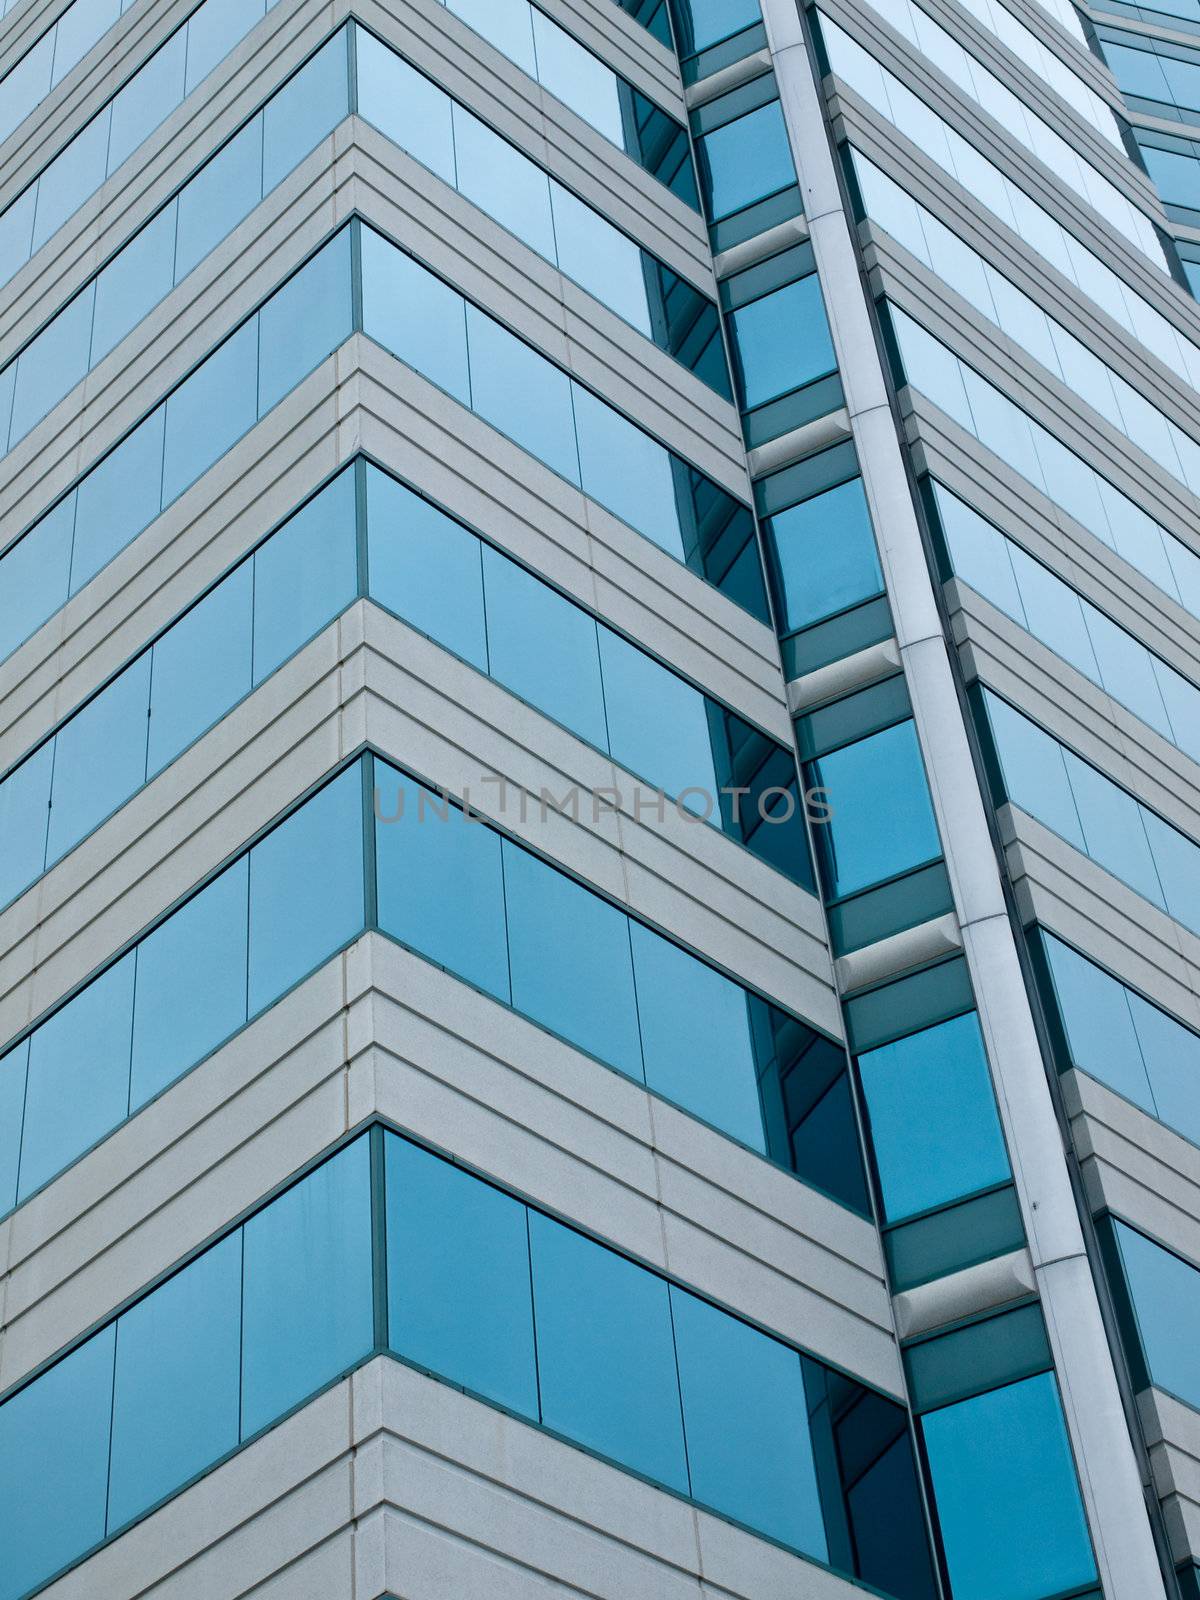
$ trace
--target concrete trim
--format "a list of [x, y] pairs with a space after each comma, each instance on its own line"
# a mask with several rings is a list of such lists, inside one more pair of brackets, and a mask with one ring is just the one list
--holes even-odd
[[962, 941], [955, 914], [950, 912], [936, 919], [905, 930], [835, 959], [834, 970], [840, 992], [844, 995], [961, 950]]
[[1037, 1288], [1034, 1270], [1027, 1251], [1022, 1249], [951, 1274], [894, 1296], [897, 1326], [900, 1337], [906, 1339], [973, 1315], [998, 1309], [1013, 1300], [1036, 1293]]
[[6, 1332], [0, 1346], [0, 1388], [8, 1386], [111, 1312], [365, 1120], [379, 1116], [603, 1238], [613, 1246], [892, 1394], [902, 1390], [878, 1236], [869, 1222], [381, 935], [367, 933], [0, 1223], [0, 1312]]
[[868, 684], [890, 676], [901, 669], [900, 653], [894, 640], [889, 638], [878, 642], [848, 657], [843, 657], [798, 678], [789, 681], [787, 687], [789, 712], [795, 717], [826, 701], [836, 699]]
[[1110, 1600], [1143, 1600], [1165, 1593], [1130, 1435], [1063, 1154], [1062, 1142], [1007, 911], [983, 805], [850, 235], [820, 100], [795, 0], [765, 0], [764, 13], [820, 275], [882, 561], [993, 1077], [1102, 1576]]

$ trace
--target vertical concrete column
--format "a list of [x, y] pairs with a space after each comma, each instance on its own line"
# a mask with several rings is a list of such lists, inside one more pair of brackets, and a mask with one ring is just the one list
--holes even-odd
[[1166, 1595], [1133, 1448], [1064, 1156], [1064, 1149], [1019, 961], [922, 541], [823, 114], [796, 0], [762, 0], [764, 18], [856, 445], [975, 994], [1102, 1579], [1107, 1600], [1149, 1600]]

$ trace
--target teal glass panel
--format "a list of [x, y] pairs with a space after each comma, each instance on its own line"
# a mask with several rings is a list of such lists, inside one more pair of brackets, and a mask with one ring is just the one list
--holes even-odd
[[374, 1341], [369, 1144], [365, 1136], [344, 1149], [247, 1221], [243, 1229], [242, 1437], [247, 1439], [371, 1352]]
[[0, 857], [0, 905], [6, 905], [44, 870], [55, 743], [51, 739], [40, 747], [0, 784], [0, 837], [5, 842]]
[[673, 1285], [670, 1293], [692, 1496], [742, 1523], [822, 1560], [829, 1558], [808, 1421], [808, 1409], [799, 1353]]
[[107, 1530], [116, 1530], [205, 1470], [239, 1442], [242, 1241], [240, 1230], [218, 1243], [122, 1315], [117, 1322], [110, 1479]]
[[1130, 1296], [1147, 1371], [1151, 1383], [1194, 1407], [1200, 1407], [1200, 1354], [1195, 1337], [1196, 1318], [1200, 1313], [1200, 1273], [1193, 1265], [1116, 1219], [1112, 1224]]
[[250, 690], [253, 581], [252, 564], [244, 562], [191, 610], [183, 615], [153, 646], [150, 691], [150, 719], [146, 775], [155, 775], [208, 729]]
[[491, 547], [483, 547], [483, 572], [491, 675], [504, 686], [602, 750], [609, 748], [596, 623], [591, 616]]
[[364, 882], [361, 771], [357, 764], [344, 771], [256, 845], [250, 854], [249, 971], [248, 1006], [253, 1017], [364, 928]]
[[169, 505], [253, 427], [257, 419], [258, 359], [258, 318], [252, 318], [219, 347], [166, 401], [162, 504]]
[[1200, 1038], [1132, 991], [1127, 996], [1154, 1099], [1154, 1114], [1194, 1142], [1200, 1143]]
[[669, 672], [643, 652], [601, 624], [598, 629], [600, 657], [609, 745], [613, 758], [638, 776], [648, 777], [674, 798], [690, 787], [702, 790], [708, 801], [697, 795], [688, 799], [702, 814], [710, 808], [719, 818], [720, 804], [709, 709], [703, 694]]
[[267, 301], [258, 316], [260, 330], [258, 416], [263, 416], [352, 334], [350, 231], [345, 228]]
[[565, 373], [469, 303], [466, 307], [472, 406], [477, 414], [573, 484], [580, 485], [580, 473], [571, 400], [571, 383]]
[[551, 210], [550, 183], [546, 173], [464, 108], [454, 102], [452, 114], [458, 190], [544, 258], [552, 262], [556, 260], [554, 223]]
[[697, 149], [702, 187], [710, 222], [715, 222], [796, 182], [781, 106], [776, 99], [698, 140]]
[[[116, 556], [134, 536], [156, 518], [163, 504], [162, 489], [165, 407], [160, 406], [82, 480], [78, 488], [73, 552], [70, 571], [70, 593], [75, 594]], [[62, 604], [66, 596], [61, 594], [55, 598], [54, 607]]]
[[149, 651], [138, 658], [102, 692], [59, 730], [56, 739], [52, 805], [48, 835], [47, 862], [55, 862], [129, 798], [146, 780], [147, 713], [150, 699], [151, 659]]
[[257, 550], [254, 556], [253, 682], [259, 684], [353, 601], [358, 589], [354, 471], [350, 468], [340, 474]]
[[0, 1600], [13, 1600], [42, 1585], [57, 1570], [103, 1538], [111, 1420], [114, 1332], [111, 1326], [90, 1339], [0, 1406], [0, 1524], [5, 1530], [3, 1562], [0, 1566]]
[[347, 40], [343, 31], [330, 40], [309, 62], [274, 95], [264, 108], [262, 193], [269, 193], [348, 113], [348, 73]]
[[859, 1065], [886, 1217], [889, 1223], [939, 1206], [1007, 1180], [1011, 1175], [977, 1017], [971, 1012], [859, 1056]]
[[0, 559], [0, 579], [3, 585], [5, 602], [0, 611], [0, 653], [6, 656], [41, 626], [65, 600], [69, 591], [76, 504], [76, 496], [72, 493], [64, 498]]
[[83, 1153], [126, 1117], [128, 1104], [135, 959], [132, 951], [102, 974], [36, 1030], [31, 1037], [18, 1198], [20, 1202]]
[[1051, 973], [1072, 1063], [1117, 1090], [1154, 1116], [1155, 1104], [1130, 1006], [1128, 992], [1095, 965], [1053, 937], [1043, 933], [1043, 943]]
[[363, 28], [356, 29], [356, 65], [359, 114], [452, 187], [457, 183], [451, 98]]
[[206, 163], [185, 186], [179, 195], [175, 274], [176, 283], [189, 274], [258, 203], [262, 196], [262, 116], [256, 117]]
[[785, 630], [799, 629], [882, 592], [883, 579], [861, 479], [855, 478], [771, 517], [766, 524], [776, 575], [776, 589]]
[[766, 1148], [745, 990], [639, 923], [629, 922], [647, 1087], [760, 1152]]
[[246, 1022], [247, 922], [248, 873], [246, 859], [236, 862], [138, 944], [129, 1107], [134, 1112], [203, 1058]]
[[483, 545], [472, 533], [370, 464], [366, 470], [367, 512], [369, 536], [369, 589], [373, 599], [479, 669], [488, 672], [488, 632], [485, 620], [483, 585]]
[[742, 404], [751, 408], [794, 390], [835, 369], [836, 361], [817, 275], [813, 273], [737, 310], [731, 317]]
[[28, 1055], [28, 1039], [0, 1057], [0, 1213], [15, 1207], [19, 1166]]
[[386, 1141], [389, 1337], [393, 1349], [400, 1355], [535, 1421], [539, 1415], [526, 1206], [460, 1169], [391, 1134]]
[[379, 920], [382, 929], [430, 960], [502, 1000], [509, 1001], [510, 988], [500, 835], [478, 822], [469, 821], [461, 810], [377, 760], [374, 798]]
[[680, 55], [685, 56], [705, 49], [762, 20], [759, 0], [673, 0], [672, 10], [676, 26]]
[[[908, 720], [812, 762], [810, 787], [826, 789], [831, 813], [827, 824], [816, 830], [816, 840], [825, 865], [827, 894], [836, 898], [874, 884], [940, 855], [940, 844], [914, 725]], [[885, 815], [880, 813], [879, 796], [889, 797]]]
[[606, 902], [505, 839], [503, 848], [513, 1005], [552, 1031], [630, 1076], [642, 1081], [643, 1075], [627, 918]]
[[30, 345], [16, 364], [16, 378], [11, 417], [10, 449], [32, 429], [73, 388], [86, 376], [88, 368], [95, 286], [89, 285], [71, 300]]
[[112, 173], [138, 148], [184, 98], [187, 43], [187, 29], [180, 28], [147, 60], [134, 77], [114, 98], [107, 158], [107, 172]]
[[670, 452], [580, 385], [572, 382], [572, 389], [583, 491], [676, 558], [684, 559], [684, 548]]
[[1092, 858], [1154, 903], [1165, 908], [1166, 903], [1139, 805], [1131, 796], [1069, 750], [1063, 750], [1062, 754], [1084, 837], [1085, 849]]
[[462, 297], [371, 229], [361, 229], [363, 332], [467, 406], [471, 405], [471, 384], [468, 367], [465, 305]]
[[1096, 1573], [1054, 1376], [1048, 1372], [928, 1414], [921, 1419], [940, 1529], [955, 1600], [1028, 1600], [1071, 1592], [1096, 1581]]
[[173, 202], [143, 226], [100, 273], [96, 282], [90, 363], [95, 365], [137, 326], [155, 305], [168, 294], [176, 281], [175, 268], [177, 205]]
[[1062, 748], [1049, 736], [1001, 700], [989, 694], [985, 696], [991, 730], [995, 741], [1007, 800], [1036, 817], [1081, 851], [1086, 849], [1073, 794], [1067, 775]]
[[539, 1213], [531, 1211], [529, 1219], [542, 1415], [545, 1425], [594, 1450], [680, 1492], [689, 1490], [667, 1284], [651, 1273]]

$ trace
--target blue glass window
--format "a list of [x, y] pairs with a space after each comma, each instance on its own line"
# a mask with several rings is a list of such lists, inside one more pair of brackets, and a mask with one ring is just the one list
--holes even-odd
[[779, 101], [773, 101], [711, 132], [698, 141], [697, 148], [702, 186], [710, 221], [715, 222], [796, 182], [785, 125]]
[[48, 741], [0, 784], [0, 836], [5, 842], [0, 858], [0, 905], [5, 905], [40, 874], [45, 864], [54, 751], [54, 741]]
[[465, 405], [472, 404], [467, 350], [466, 307], [461, 296], [367, 227], [361, 231], [363, 328], [371, 337]]
[[243, 1231], [242, 1437], [250, 1437], [372, 1350], [374, 1335], [372, 1279], [369, 1140], [359, 1139], [246, 1222]]
[[[150, 524], [162, 506], [165, 406], [160, 406], [80, 482], [77, 492], [73, 554], [70, 567], [70, 593], [76, 593], [126, 546], [134, 532]], [[64, 592], [55, 596], [47, 615], [67, 598]]]
[[742, 404], [749, 409], [792, 391], [836, 369], [836, 360], [817, 274], [813, 273], [738, 309], [731, 317]]
[[389, 1326], [391, 1345], [401, 1356], [535, 1420], [539, 1415], [527, 1217], [523, 1204], [408, 1142], [389, 1135], [387, 1142], [387, 1225]]
[[1200, 1270], [1115, 1218], [1112, 1225], [1129, 1293], [1148, 1379], [1154, 1385], [1194, 1407], [1200, 1407], [1200, 1354], [1194, 1334], [1200, 1312]]
[[171, 503], [254, 425], [258, 415], [258, 326], [253, 318], [221, 345], [166, 401], [162, 502]]
[[629, 1261], [535, 1211], [529, 1217], [542, 1415], [544, 1424], [685, 1494], [689, 1489], [667, 1284]]
[[859, 1065], [886, 1217], [889, 1223], [945, 1204], [1008, 1179], [1010, 1171], [976, 1014], [972, 1012], [860, 1055]]
[[925, 1415], [921, 1421], [932, 1480], [939, 1527], [955, 1600], [1019, 1600], [1074, 1591], [1096, 1581], [1096, 1572], [1054, 1376], [1048, 1372]]
[[[251, 688], [251, 644], [254, 592], [252, 564], [244, 563], [172, 627], [154, 646], [150, 696], [150, 725], [146, 771], [150, 777], [161, 770], [235, 704]], [[130, 783], [125, 794], [132, 793], [137, 783]]]
[[240, 1231], [224, 1239], [121, 1316], [117, 1324], [110, 1479], [107, 1527], [118, 1529], [239, 1444], [242, 1242]]
[[577, 487], [581, 481], [571, 400], [571, 384], [566, 374], [469, 302], [466, 308], [472, 406], [476, 413]]
[[[824, 861], [827, 893], [831, 898], [847, 895], [939, 856], [940, 844], [913, 722], [905, 721], [811, 762], [810, 787], [826, 789], [831, 812], [828, 822], [816, 831], [817, 842]], [[886, 813], [881, 815], [879, 801], [884, 794], [888, 800]]]
[[0, 1057], [0, 1208], [6, 1211], [15, 1206], [19, 1167], [29, 1045], [27, 1039]]
[[767, 519], [766, 527], [777, 578], [776, 589], [785, 630], [798, 630], [882, 592], [883, 579], [861, 478], [853, 478]]

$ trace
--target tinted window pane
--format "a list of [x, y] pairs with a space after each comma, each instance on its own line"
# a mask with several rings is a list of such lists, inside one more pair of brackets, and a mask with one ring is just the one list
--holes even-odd
[[673, 1286], [670, 1290], [692, 1493], [695, 1497], [746, 1524], [825, 1561], [828, 1555], [811, 1443], [808, 1435], [806, 1399], [799, 1354], [712, 1306]]
[[459, 191], [547, 260], [555, 261], [556, 254], [549, 181], [545, 172], [461, 106], [454, 103], [452, 113]]
[[358, 107], [360, 114], [402, 148], [452, 186], [456, 183], [455, 156], [450, 97], [361, 27], [356, 30]]
[[15, 1205], [25, 1096], [28, 1044], [27, 1040], [0, 1058], [0, 1212], [7, 1211]]
[[528, 1417], [539, 1418], [526, 1210], [518, 1201], [405, 1141], [390, 1135], [387, 1141], [387, 1222], [389, 1326], [392, 1346], [401, 1355]]
[[138, 945], [130, 1109], [136, 1110], [244, 1024], [246, 1018], [247, 862], [236, 862]]
[[188, 55], [187, 88], [188, 94], [213, 69], [249, 30], [251, 24], [264, 14], [263, 0], [208, 0], [188, 21]]
[[465, 405], [471, 404], [471, 386], [468, 374], [465, 305], [458, 294], [368, 228], [361, 229], [363, 321], [364, 332]]
[[1194, 1334], [1200, 1309], [1200, 1273], [1190, 1264], [1119, 1221], [1113, 1225], [1135, 1313], [1138, 1331], [1150, 1382], [1193, 1406], [1200, 1405], [1200, 1354]]
[[1070, 750], [1063, 750], [1062, 754], [1084, 837], [1087, 854], [1159, 906], [1166, 905], [1138, 803], [1094, 768], [1080, 760]]
[[0, 905], [6, 904], [29, 885], [44, 868], [54, 750], [54, 741], [47, 741], [0, 785], [0, 836], [5, 842], [0, 855]]
[[254, 425], [257, 417], [257, 358], [258, 330], [256, 317], [246, 324], [212, 354], [196, 372], [167, 399], [163, 476], [163, 505], [170, 504]]
[[147, 714], [150, 694], [151, 658], [148, 652], [134, 662], [96, 698], [60, 729], [56, 739], [53, 803], [50, 818], [47, 861], [56, 861], [124, 802], [145, 781], [146, 769]]
[[134, 983], [134, 956], [132, 951], [76, 996], [31, 1036], [19, 1193], [21, 1201], [114, 1128], [127, 1115]]
[[834, 369], [836, 361], [817, 277], [814, 273], [736, 311], [732, 318], [744, 406], [753, 407], [786, 393]]
[[513, 1005], [603, 1061], [640, 1080], [643, 1076], [627, 921], [623, 913], [506, 840], [503, 851], [508, 918]]
[[48, 513], [0, 561], [0, 580], [4, 585], [5, 603], [0, 613], [0, 652], [7, 655], [39, 627], [66, 600], [70, 579], [72, 540], [75, 517], [75, 494], [70, 494]]
[[344, 33], [336, 36], [270, 100], [264, 109], [263, 158], [263, 193], [269, 193], [298, 163], [348, 112], [347, 41]]
[[[941, 849], [913, 724], [908, 721], [839, 750], [813, 763], [814, 786], [826, 789], [831, 813], [828, 823], [816, 834], [826, 860], [829, 895], [843, 896], [936, 857]], [[886, 816], [881, 816], [878, 801], [881, 794], [889, 796]]]
[[358, 589], [354, 473], [346, 470], [279, 530], [254, 556], [253, 677], [257, 685], [353, 601]]
[[500, 683], [599, 748], [608, 746], [595, 619], [489, 546], [484, 548], [483, 561], [491, 674]]
[[757, 1150], [764, 1150], [763, 1124], [745, 993], [739, 986], [635, 921], [630, 926], [647, 1086]]
[[231, 140], [188, 183], [179, 196], [175, 282], [183, 280], [258, 203], [262, 195], [262, 116], [258, 116]]
[[1195, 1142], [1200, 1142], [1200, 1039], [1169, 1016], [1130, 991], [1128, 998], [1154, 1097], [1155, 1114]]
[[647, 298], [646, 275], [648, 264], [640, 248], [597, 213], [552, 179], [550, 185], [557, 257], [561, 270], [650, 338], [652, 332]]
[[148, 762], [147, 775], [153, 776], [225, 714], [251, 687], [251, 634], [253, 574], [251, 563], [244, 563], [198, 604], [175, 623], [153, 648]]
[[[1154, 883], [1161, 883], [1168, 912], [1192, 931], [1200, 931], [1200, 850], [1194, 842], [1144, 807], [1138, 807], [1155, 863], [1155, 877], [1142, 892], [1154, 899]], [[1126, 841], [1120, 857], [1124, 865], [1138, 860], [1134, 852], [1139, 841], [1135, 838], [1132, 849]]]
[[667, 450], [580, 385], [572, 383], [583, 491], [678, 559], [683, 557], [683, 545], [671, 458]]
[[124, 1314], [117, 1323], [111, 1476], [107, 1528], [116, 1529], [208, 1467], [239, 1442], [241, 1303], [241, 1235], [239, 1231], [216, 1245]]
[[264, 415], [352, 333], [350, 234], [345, 228], [266, 302], [259, 316], [260, 332], [258, 416]]
[[545, 87], [617, 146], [624, 147], [621, 109], [616, 76], [611, 70], [538, 9], [530, 6], [533, 28], [538, 77]]
[[529, 1218], [543, 1423], [595, 1450], [685, 1494], [688, 1488], [667, 1284], [642, 1268], [534, 1211]]
[[573, 484], [579, 485], [579, 462], [571, 403], [571, 384], [566, 375], [488, 316], [467, 305], [467, 322], [470, 357], [472, 407], [475, 412]]
[[1096, 1575], [1053, 1374], [1046, 1373], [926, 1415], [921, 1421], [933, 1480], [935, 1501], [955, 1600], [1012, 1600], [1016, 1597], [1057, 1594], [1094, 1582]]
[[861, 480], [856, 478], [772, 517], [767, 524], [778, 567], [785, 628], [798, 629], [882, 592], [883, 580]]
[[23, 353], [16, 366], [16, 380], [11, 419], [10, 448], [30, 431], [87, 374], [95, 285], [89, 285], [83, 292], [75, 296]]
[[175, 281], [176, 204], [172, 202], [166, 209], [140, 229], [97, 278], [90, 361], [95, 364], [124, 338], [171, 289]]
[[275, 1420], [371, 1351], [373, 1340], [369, 1141], [362, 1137], [249, 1220], [244, 1227], [243, 1351], [242, 1356], [243, 1400], [241, 1429], [244, 1439]]
[[379, 920], [382, 928], [431, 960], [506, 1002], [510, 994], [500, 836], [429, 791], [378, 760], [375, 764], [375, 805]]
[[488, 671], [488, 641], [484, 615], [482, 545], [476, 537], [437, 509], [371, 466], [367, 466], [370, 596], [484, 672]]
[[760, 21], [761, 15], [758, 0], [676, 0], [674, 12], [680, 31], [679, 49], [682, 54], [703, 50], [729, 36]]
[[1010, 1172], [977, 1018], [970, 1013], [859, 1056], [859, 1067], [867, 1104], [886, 1215], [889, 1222], [941, 1205], [1009, 1178]]
[[11, 1600], [44, 1582], [55, 1570], [104, 1537], [113, 1368], [114, 1331], [111, 1326], [92, 1338], [0, 1407], [0, 1522], [5, 1528], [5, 1558], [0, 1574], [0, 1597]]
[[66, 221], [101, 184], [105, 179], [110, 113], [106, 107], [74, 137], [64, 150], [42, 173], [38, 181], [33, 246], [35, 252]]
[[70, 586], [72, 594], [77, 592], [157, 516], [162, 505], [162, 473], [165, 408], [161, 406], [81, 481], [77, 494], [77, 508]]
[[1043, 943], [1048, 958], [1072, 1063], [1116, 1089], [1154, 1115], [1154, 1103], [1125, 989], [1080, 955], [1052, 937], [1043, 934]]
[[449, 9], [492, 44], [530, 76], [537, 79], [537, 64], [534, 50], [530, 6], [526, 0], [446, 0]]
[[[646, 777], [676, 797], [689, 787], [701, 788], [711, 798], [715, 816], [720, 812], [708, 707], [703, 695], [603, 625], [598, 630], [609, 743], [613, 757], [636, 775]], [[702, 812], [706, 802], [693, 797]]]
[[1007, 798], [1015, 805], [1027, 811], [1081, 850], [1086, 848], [1060, 745], [1001, 700], [987, 694], [986, 701], [990, 724], [996, 744]]
[[181, 28], [149, 59], [132, 80], [116, 96], [113, 103], [107, 166], [111, 174], [152, 133], [183, 98], [187, 39], [186, 30]]
[[774, 101], [714, 131], [698, 142], [701, 177], [711, 221], [715, 221], [795, 182], [783, 115], [778, 101]]
[[363, 928], [363, 883], [361, 771], [357, 764], [344, 772], [253, 848], [250, 857], [250, 961], [249, 1009], [251, 1016], [271, 1003]]

